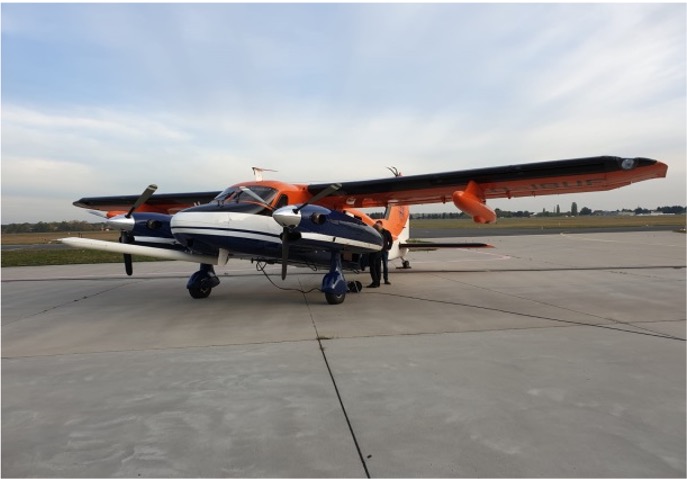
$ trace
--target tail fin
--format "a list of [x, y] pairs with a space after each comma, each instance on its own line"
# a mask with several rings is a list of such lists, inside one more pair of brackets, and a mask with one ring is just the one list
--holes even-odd
[[[393, 240], [392, 247], [389, 252], [389, 259], [393, 259], [404, 256], [409, 251], [405, 248], [400, 248], [399, 245], [408, 243], [410, 235], [410, 211], [408, 206], [403, 205], [387, 206], [384, 217], [382, 221], [384, 228], [391, 233]], [[401, 172], [395, 167], [388, 167], [391, 173], [396, 177], [402, 176]]]
[[391, 249], [389, 252], [389, 259], [393, 259], [398, 257], [403, 256], [407, 253], [407, 249], [399, 248], [399, 245], [407, 243], [410, 236], [410, 215], [409, 206], [388, 206], [385, 212], [385, 217], [382, 221], [384, 228], [390, 232], [394, 241]]

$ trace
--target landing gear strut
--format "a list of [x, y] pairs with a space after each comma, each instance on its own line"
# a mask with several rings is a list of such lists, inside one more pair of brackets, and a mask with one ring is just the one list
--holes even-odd
[[200, 270], [194, 273], [188, 280], [187, 287], [191, 296], [196, 299], [201, 299], [206, 298], [210, 295], [212, 288], [216, 287], [220, 282], [219, 278], [216, 276], [213, 265], [207, 264], [201, 264]]
[[323, 277], [321, 290], [325, 295], [326, 300], [330, 304], [341, 304], [344, 300], [348, 287], [343, 274], [340, 253], [337, 251], [331, 251], [330, 271]]

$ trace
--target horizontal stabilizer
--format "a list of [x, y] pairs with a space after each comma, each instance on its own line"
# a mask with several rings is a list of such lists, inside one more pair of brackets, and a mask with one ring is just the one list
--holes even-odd
[[84, 238], [63, 238], [58, 240], [60, 242], [74, 248], [92, 249], [117, 253], [130, 254], [153, 257], [164, 259], [218, 265], [218, 256], [196, 255], [174, 250], [153, 247], [107, 241]]
[[443, 243], [426, 242], [422, 243], [406, 243], [399, 245], [400, 248], [415, 249], [433, 249], [466, 248], [493, 248], [493, 246], [488, 244], [482, 243]]

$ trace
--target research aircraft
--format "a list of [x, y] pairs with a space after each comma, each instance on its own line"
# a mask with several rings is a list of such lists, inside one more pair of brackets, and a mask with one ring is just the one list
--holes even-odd
[[[161, 194], [153, 195], [158, 187], [152, 184], [139, 196], [86, 197], [74, 202], [74, 206], [102, 212], [110, 226], [121, 231], [119, 243], [83, 238], [63, 238], [62, 242], [72, 247], [102, 250], [123, 253], [126, 274], [132, 275], [132, 254], [199, 263], [201, 267], [188, 279], [187, 288], [193, 298], [207, 298], [220, 281], [214, 270], [214, 265], [223, 265], [233, 258], [255, 261], [259, 264], [281, 264], [281, 278], [286, 278], [288, 265], [327, 270], [320, 288], [329, 304], [340, 304], [348, 292], [360, 292], [361, 283], [346, 281], [344, 271], [360, 271], [362, 255], [381, 250], [383, 244], [382, 235], [373, 227], [376, 220], [360, 210], [368, 208], [386, 208], [382, 223], [394, 239], [389, 259], [401, 258], [404, 265], [408, 266], [407, 252], [415, 246], [427, 246], [409, 242], [409, 205], [451, 202], [478, 223], [487, 224], [496, 222], [496, 213], [485, 202], [490, 199], [611, 190], [636, 182], [666, 176], [667, 165], [651, 158], [592, 157], [408, 176], [402, 176], [394, 167], [389, 178], [335, 183], [293, 184], [263, 179], [263, 169], [254, 168], [255, 180], [232, 185], [222, 191]], [[485, 244], [464, 243], [460, 244], [432, 244], [431, 247], [489, 247]]]

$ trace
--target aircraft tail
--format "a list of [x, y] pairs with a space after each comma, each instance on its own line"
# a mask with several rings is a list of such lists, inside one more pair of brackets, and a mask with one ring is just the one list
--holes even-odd
[[412, 250], [424, 249], [433, 250], [439, 249], [472, 248], [491, 248], [494, 246], [483, 243], [436, 243], [432, 242], [414, 243], [409, 243], [410, 233], [410, 212], [408, 206], [389, 206], [385, 213], [385, 217], [382, 221], [385, 228], [390, 231], [394, 240], [391, 250], [389, 252], [389, 260], [399, 258], [403, 261], [404, 267], [408, 267], [407, 255]]
[[410, 213], [409, 206], [389, 206], [386, 210], [384, 219], [382, 221], [384, 228], [390, 232], [393, 238], [393, 244], [389, 254], [389, 259], [394, 259], [398, 257], [402, 257], [407, 253], [407, 249], [399, 246], [407, 243], [410, 236]]

